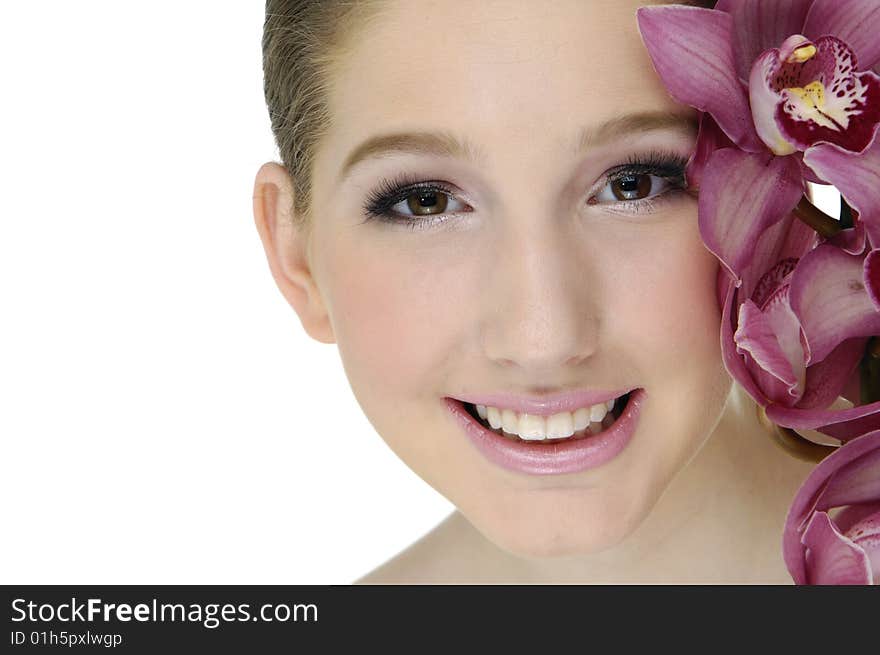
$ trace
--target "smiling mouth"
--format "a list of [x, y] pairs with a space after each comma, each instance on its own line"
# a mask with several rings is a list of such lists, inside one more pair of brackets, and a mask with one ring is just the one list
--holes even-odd
[[538, 438], [526, 439], [521, 437], [517, 434], [505, 431], [504, 426], [497, 428], [493, 428], [486, 419], [480, 417], [474, 404], [466, 402], [462, 402], [464, 409], [470, 416], [487, 430], [505, 438], [510, 441], [531, 444], [551, 444], [579, 440], [602, 434], [616, 422], [625, 409], [633, 392], [630, 391], [616, 399], [613, 407], [605, 416], [601, 422], [591, 422], [584, 428], [576, 431], [569, 436], [554, 438]]

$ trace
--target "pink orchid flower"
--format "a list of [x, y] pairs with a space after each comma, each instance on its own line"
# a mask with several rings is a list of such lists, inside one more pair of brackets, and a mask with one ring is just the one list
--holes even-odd
[[[863, 287], [863, 257], [829, 244], [816, 245], [818, 236], [813, 229], [790, 214], [758, 236], [747, 264], [737, 278], [719, 274], [719, 299], [722, 310], [721, 339], [722, 353], [727, 370], [766, 411], [768, 418], [778, 424], [796, 428], [818, 429], [844, 442], [880, 425], [880, 402], [841, 410], [826, 410], [851, 384], [867, 342], [862, 334], [880, 330], [880, 312], [864, 307], [872, 302]], [[804, 338], [806, 331], [819, 337], [811, 341]], [[718, 154], [739, 155], [737, 150], [731, 149]], [[871, 325], [860, 324], [866, 316]]]
[[818, 464], [802, 485], [787, 516], [783, 536], [783, 555], [788, 570], [796, 584], [880, 584], [880, 430], [875, 430], [846, 443]]
[[[784, 297], [786, 310], [773, 312], [772, 303], [765, 303], [771, 310], [765, 313], [776, 329], [771, 340], [759, 331], [766, 326], [765, 314], [755, 318], [754, 307], [740, 308], [737, 332], [733, 337], [738, 353], [750, 354], [753, 350], [766, 357], [765, 348], [778, 357], [780, 351], [792, 357], [790, 371], [777, 359], [768, 363], [767, 369], [788, 383], [783, 392], [777, 386], [769, 404], [765, 405], [767, 417], [777, 424], [796, 429], [817, 429], [844, 442], [880, 427], [880, 401], [862, 405], [857, 404], [858, 398], [849, 397], [858, 405], [850, 409], [832, 411], [824, 409], [846, 390], [858, 387], [858, 363], [864, 353], [868, 335], [880, 334], [880, 251], [864, 245], [866, 236], [856, 227], [821, 243], [801, 256], [791, 272], [786, 285], [780, 285], [779, 295]], [[801, 222], [790, 218], [773, 227], [767, 240], [778, 238], [803, 244], [811, 230]], [[788, 230], [784, 237], [771, 234], [775, 229]], [[762, 370], [751, 379], [758, 379], [767, 372]]]
[[[880, 5], [873, 0], [720, 0], [715, 10], [670, 5], [639, 8], [638, 25], [656, 69], [673, 98], [703, 111], [696, 150], [688, 167], [688, 181], [699, 187], [699, 227], [704, 244], [723, 264], [719, 277], [719, 299], [723, 305], [722, 346], [728, 370], [763, 407], [772, 421], [789, 427], [818, 429], [845, 441], [880, 426], [880, 402], [837, 412], [826, 409], [850, 384], [868, 338], [880, 332], [880, 258], [871, 244], [880, 240], [880, 76], [866, 69], [880, 63]], [[854, 226], [823, 242], [791, 216], [805, 189], [805, 180], [835, 184], [856, 212]]]
[[[876, 138], [880, 121], [880, 6], [875, 0], [719, 0], [715, 10], [675, 5], [641, 7], [637, 14], [639, 29], [658, 74], [675, 100], [710, 114], [719, 128], [736, 146], [776, 174], [777, 186], [753, 189], [725, 181], [706, 190], [713, 196], [726, 193], [740, 199], [749, 194], [758, 194], [750, 204], [754, 214], [739, 218], [751, 228], [738, 236], [755, 236], [788, 212], [772, 213], [763, 209], [777, 193], [792, 200], [790, 211], [800, 197], [791, 188], [803, 188], [803, 179], [835, 185], [860, 216], [873, 243], [880, 244], [880, 141]], [[732, 272], [732, 256], [742, 249], [742, 244], [722, 243], [723, 232], [715, 229], [715, 216], [706, 216], [700, 227], [707, 245]], [[718, 140], [710, 131], [701, 129], [700, 139]]]

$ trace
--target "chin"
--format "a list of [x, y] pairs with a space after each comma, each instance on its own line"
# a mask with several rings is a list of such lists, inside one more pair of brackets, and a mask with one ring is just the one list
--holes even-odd
[[577, 502], [561, 497], [553, 507], [548, 507], [539, 502], [512, 512], [493, 512], [488, 516], [468, 518], [477, 530], [498, 548], [517, 558], [536, 560], [560, 559], [597, 554], [616, 546], [633, 533], [649, 513], [651, 508], [617, 498], [595, 503], [584, 503], [582, 498]]

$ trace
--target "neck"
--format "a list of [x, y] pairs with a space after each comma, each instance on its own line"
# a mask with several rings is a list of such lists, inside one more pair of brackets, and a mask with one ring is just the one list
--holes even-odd
[[672, 482], [643, 523], [622, 542], [608, 550], [586, 556], [551, 559], [527, 559], [514, 556], [490, 543], [456, 510], [438, 529], [451, 531], [468, 544], [468, 560], [462, 567], [501, 582], [540, 583], [770, 583], [791, 582], [782, 559], [781, 542], [785, 516], [797, 490], [815, 464], [793, 459], [774, 444], [756, 416], [756, 406], [738, 385], [734, 385], [719, 423], [702, 448]]

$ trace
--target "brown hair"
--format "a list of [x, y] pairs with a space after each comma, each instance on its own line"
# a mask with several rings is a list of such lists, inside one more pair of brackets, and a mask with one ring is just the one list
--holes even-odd
[[295, 224], [306, 229], [311, 225], [312, 183], [316, 147], [328, 131], [333, 115], [329, 104], [330, 86], [360, 28], [380, 15], [382, 0], [267, 0], [262, 42], [264, 85], [264, 93], [276, 142], [282, 162], [293, 179], [293, 204], [291, 218]]
[[[317, 146], [330, 128], [333, 114], [329, 105], [329, 90], [334, 76], [341, 67], [359, 32], [365, 24], [380, 17], [385, 3], [381, 0], [267, 0], [262, 45], [263, 57], [264, 93], [276, 142], [282, 162], [293, 179], [291, 218], [294, 224], [308, 231], [311, 224], [314, 161]], [[689, 0], [685, 3], [712, 8], [716, 0]]]

